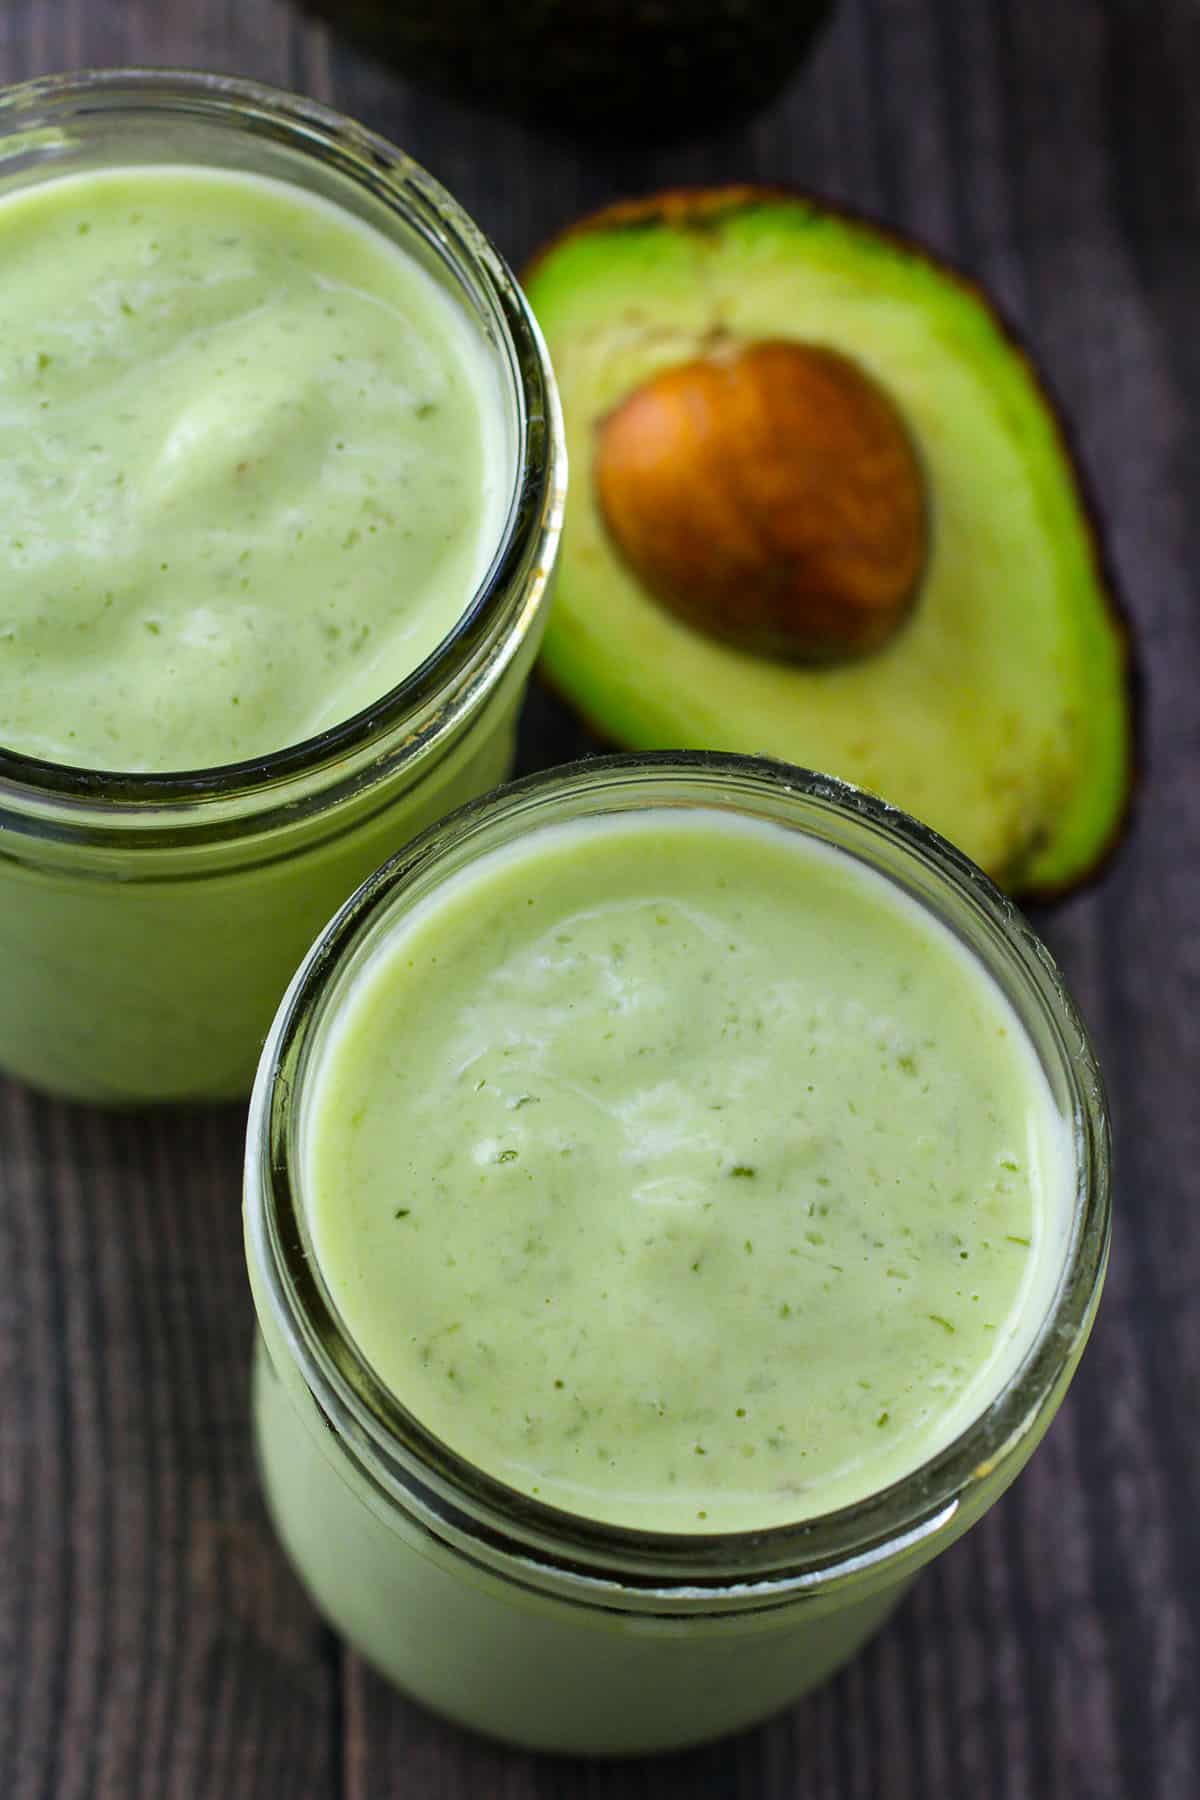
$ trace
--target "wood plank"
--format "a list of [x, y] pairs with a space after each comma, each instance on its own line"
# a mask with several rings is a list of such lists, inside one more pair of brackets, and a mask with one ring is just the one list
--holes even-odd
[[0, 1792], [22, 1796], [220, 1795], [296, 1792], [324, 1771], [323, 1793], [333, 1778], [336, 1674], [325, 1637], [274, 1547], [257, 1492], [248, 1437], [246, 1370], [252, 1323], [241, 1260], [239, 1215], [240, 1111], [124, 1117], [53, 1105], [8, 1082], [0, 1088], [0, 1213], [9, 1278], [0, 1387], [0, 1466], [4, 1471], [0, 1564]]

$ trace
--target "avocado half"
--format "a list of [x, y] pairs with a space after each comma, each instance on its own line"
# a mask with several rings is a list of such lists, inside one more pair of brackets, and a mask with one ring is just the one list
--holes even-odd
[[[1012, 891], [1049, 895], [1087, 877], [1117, 838], [1131, 789], [1132, 727], [1127, 640], [1062, 429], [1035, 371], [978, 288], [895, 235], [784, 191], [743, 187], [669, 193], [609, 208], [581, 221], [537, 256], [524, 281], [558, 373], [572, 474], [558, 584], [542, 656], [547, 677], [603, 735], [631, 748], [704, 748], [766, 753], [856, 782], [931, 824]], [[904, 424], [924, 474], [929, 514], [928, 553], [910, 614], [881, 649], [816, 665], [782, 660], [728, 644], [656, 601], [613, 540], [593, 481], [599, 431], [630, 394], [720, 343], [751, 346], [783, 339], [848, 357], [885, 395]]]

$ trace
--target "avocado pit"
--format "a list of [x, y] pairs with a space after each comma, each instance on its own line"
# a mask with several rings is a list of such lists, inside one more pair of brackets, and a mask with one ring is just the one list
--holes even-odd
[[654, 599], [694, 628], [753, 653], [797, 661], [829, 661], [877, 650], [894, 634], [915, 601], [928, 551], [928, 511], [923, 473], [903, 421], [885, 392], [849, 358], [821, 345], [768, 339], [721, 349], [659, 372], [628, 395], [597, 427], [594, 486], [605, 525], [625, 561]]

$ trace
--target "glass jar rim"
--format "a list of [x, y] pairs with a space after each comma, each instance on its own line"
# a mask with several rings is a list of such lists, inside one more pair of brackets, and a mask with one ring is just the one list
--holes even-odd
[[[509, 616], [513, 594], [532, 558], [540, 590], [553, 564], [565, 498], [565, 449], [555, 382], [539, 327], [509, 266], [494, 245], [447, 190], [406, 152], [346, 115], [307, 97], [250, 79], [189, 69], [130, 66], [69, 72], [35, 79], [0, 90], [0, 153], [9, 130], [17, 137], [76, 118], [152, 112], [236, 131], [249, 128], [273, 137], [301, 156], [327, 156], [389, 212], [428, 235], [448, 268], [465, 268], [479, 283], [501, 333], [498, 343], [520, 402], [512, 496], [503, 528], [489, 567], [451, 630], [416, 668], [369, 704], [326, 730], [261, 755], [199, 769], [137, 772], [81, 767], [25, 754], [0, 745], [0, 797], [66, 804], [90, 826], [119, 812], [127, 821], [145, 812], [160, 826], [174, 811], [186, 816], [203, 802], [277, 802], [280, 790], [309, 776], [332, 775], [396, 736], [430, 709], [471, 666]], [[530, 614], [515, 608], [518, 638]]]
[[[880, 799], [838, 779], [765, 758], [710, 752], [657, 752], [593, 758], [530, 776], [468, 804], [425, 832], [372, 875], [325, 928], [296, 974], [265, 1043], [251, 1104], [247, 1141], [246, 1194], [249, 1239], [288, 1344], [319, 1407], [386, 1470], [385, 1491], [463, 1539], [548, 1571], [680, 1595], [799, 1587], [867, 1570], [917, 1546], [950, 1524], [974, 1489], [1029, 1441], [1090, 1326], [1102, 1283], [1110, 1230], [1110, 1140], [1103, 1084], [1090, 1041], [1051, 955], [996, 884], [936, 832]], [[1053, 1300], [1022, 1360], [1005, 1384], [956, 1439], [900, 1479], [849, 1506], [780, 1526], [711, 1533], [650, 1531], [590, 1519], [531, 1498], [478, 1468], [423, 1426], [374, 1372], [341, 1319], [312, 1254], [291, 1156], [306, 1065], [324, 996], [347, 956], [419, 879], [436, 888], [436, 868], [474, 836], [556, 798], [599, 797], [595, 812], [681, 804], [749, 812], [745, 797], [757, 793], [793, 809], [787, 823], [804, 832], [806, 811], [836, 819], [867, 853], [872, 843], [887, 842], [943, 896], [965, 902], [985, 925], [1050, 1021], [1073, 1114], [1076, 1184], [1071, 1229]]]

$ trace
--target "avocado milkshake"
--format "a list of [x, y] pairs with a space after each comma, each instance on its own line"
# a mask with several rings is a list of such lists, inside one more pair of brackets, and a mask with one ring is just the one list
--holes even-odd
[[[0, 466], [0, 850], [0, 1063], [50, 1087], [96, 1099], [218, 1097], [244, 1091], [273, 1008], [311, 933], [369, 870], [430, 819], [506, 774], [520, 689], [534, 651], [563, 486], [548, 369], [506, 271], [445, 195], [391, 149], [308, 103], [203, 77], [115, 76], [45, 84], [23, 92], [53, 112], [113, 98], [107, 133], [69, 168], [7, 174], [0, 136], [0, 423], [14, 452]], [[275, 109], [278, 136], [266, 144], [242, 138], [250, 101]], [[186, 103], [207, 116], [202, 133], [175, 115]], [[344, 166], [379, 150], [369, 173]]]
[[[719, 801], [676, 805], [660, 803], [535, 823], [417, 880], [390, 922], [378, 907], [329, 983], [301, 1070], [288, 1157], [306, 1250], [366, 1376], [444, 1453], [510, 1495], [513, 1518], [573, 1519], [704, 1559], [713, 1542], [767, 1541], [913, 1485], [984, 1418], [1027, 1363], [1057, 1303], [1077, 1226], [1077, 1138], [1015, 1004], [951, 925], [855, 851]], [[747, 1614], [713, 1634], [714, 1595], [685, 1626], [678, 1592], [623, 1620], [582, 1620], [510, 1594], [475, 1571], [451, 1584], [434, 1501], [389, 1512], [342, 1469], [278, 1331], [256, 1242], [254, 1174], [248, 1178], [250, 1260], [269, 1359], [258, 1372], [258, 1432], [268, 1494], [284, 1539], [320, 1605], [382, 1669], [431, 1704], [497, 1735], [569, 1750], [644, 1749], [713, 1734], [766, 1712], [835, 1666], [899, 1596], [905, 1565], [830, 1602], [811, 1577], [803, 1620], [745, 1578], [718, 1596]], [[978, 1455], [973, 1478], [1002, 1486], [987, 1458]], [[525, 1678], [502, 1666], [505, 1632]]]
[[173, 166], [95, 170], [0, 198], [0, 339], [11, 348], [0, 370], [0, 429], [20, 449], [0, 466], [0, 742], [22, 754], [99, 769], [182, 771], [240, 762], [312, 737], [359, 712], [437, 649], [484, 576], [504, 529], [514, 462], [498, 379], [465, 315], [424, 268], [342, 210], [281, 182], [228, 170]]

